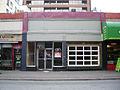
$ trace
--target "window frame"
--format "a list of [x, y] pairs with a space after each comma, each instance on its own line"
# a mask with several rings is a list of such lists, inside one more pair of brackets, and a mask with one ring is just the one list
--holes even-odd
[[[67, 61], [67, 65], [69, 66], [75, 66], [73, 67], [82, 66], [100, 66], [100, 46], [98, 45], [70, 45], [66, 48], [68, 49], [67, 53], [68, 53]], [[69, 50], [69, 47], [75, 47], [75, 50]], [[77, 47], [83, 47], [83, 50], [78, 50]], [[86, 47], [90, 47], [90, 50], [85, 50], [84, 48]], [[70, 55], [70, 52], [74, 52], [76, 54], [74, 55]], [[90, 52], [90, 55], [85, 55], [85, 52]], [[74, 60], [70, 60], [70, 57], [74, 57], [76, 59]], [[83, 55], [79, 55], [76, 53], [81, 52], [83, 53]], [[92, 46], [93, 47], [97, 47], [97, 50], [93, 50]], [[79, 60], [78, 61], [78, 57], [83, 57], [83, 59]], [[75, 64], [71, 65], [70, 64], [70, 62], [75, 62]], [[93, 55], [93, 52], [97, 52], [97, 55]], [[91, 58], [87, 60], [86, 58], [85, 60], [85, 57], [89, 57]], [[80, 65], [79, 63], [78, 65], [78, 62], [82, 62], [84, 63]], [[86, 62], [90, 62], [90, 64], [85, 64]], [[97, 59], [93, 59], [94, 56], [94, 58], [97, 57]], [[96, 62], [97, 62], [97, 64], [93, 64]]]

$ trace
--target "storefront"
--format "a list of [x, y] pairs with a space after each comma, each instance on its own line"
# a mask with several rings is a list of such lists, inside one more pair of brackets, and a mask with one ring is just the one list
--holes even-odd
[[107, 62], [106, 61], [107, 70], [115, 70], [116, 65], [117, 61], [120, 56], [120, 22], [105, 22], [107, 23], [103, 23], [103, 36], [104, 42], [106, 46], [107, 49], [103, 52], [106, 52], [106, 56], [107, 54], [106, 58]]
[[76, 12], [74, 13], [27, 13], [25, 14], [27, 18], [24, 22], [24, 26], [25, 28], [23, 38], [24, 41], [22, 45], [26, 45], [28, 47], [23, 46], [23, 53], [24, 57], [23, 58], [23, 62], [22, 66], [24, 70], [71, 70], [90, 69], [102, 69], [102, 40], [101, 25], [101, 21], [104, 20], [104, 14], [102, 13], [84, 13]]
[[[19, 63], [21, 63], [21, 59], [22, 58], [17, 56], [18, 55], [17, 52], [19, 52], [19, 53], [20, 55], [21, 56], [21, 51], [20, 53], [19, 51], [23, 48], [20, 47], [22, 46], [20, 42], [22, 41], [22, 35], [10, 35], [6, 34], [8, 35], [0, 35], [0, 65], [1, 69], [17, 69], [17, 62], [18, 64], [17, 60], [19, 59], [20, 60]], [[20, 66], [19, 67], [20, 69]]]
[[21, 53], [22, 47], [22, 33], [23, 23], [23, 19], [22, 21], [24, 14], [22, 13], [12, 14], [4, 13], [0, 13], [0, 69], [10, 70], [14, 70], [22, 68], [21, 67], [21, 55], [22, 51]]
[[29, 42], [28, 45], [27, 54], [28, 52], [27, 59], [27, 66], [30, 67], [34, 67], [39, 70], [53, 70], [54, 67], [62, 67], [64, 63], [63, 60], [62, 55], [63, 57], [62, 53], [63, 55], [62, 50], [63, 52], [62, 47], [62, 42], [55, 42], [50, 41], [46, 42]]

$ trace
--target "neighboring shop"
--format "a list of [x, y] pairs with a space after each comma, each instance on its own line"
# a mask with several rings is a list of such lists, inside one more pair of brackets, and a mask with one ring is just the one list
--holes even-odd
[[70, 13], [72, 12], [64, 13], [49, 13], [43, 12], [45, 13], [25, 13], [24, 28], [23, 33], [23, 38], [22, 51], [23, 58], [22, 67], [23, 70], [79, 70], [83, 69], [81, 70], [89, 69], [87, 70], [94, 69], [102, 69], [102, 43], [101, 22], [104, 21], [104, 14], [102, 13], [87, 13], [89, 12], [83, 13], [78, 12]]
[[120, 22], [107, 22], [103, 23], [103, 37], [106, 48], [107, 49], [103, 52], [106, 52], [106, 56], [107, 55], [105, 59], [107, 60], [106, 64], [107, 68], [107, 70], [115, 70], [115, 69], [117, 62], [117, 61], [120, 56]]
[[9, 70], [20, 69], [21, 67], [21, 59], [22, 55], [21, 57], [22, 51], [21, 53], [22, 49], [22, 20], [21, 20], [17, 18], [22, 18], [23, 14], [16, 14], [20, 17], [18, 17], [15, 15], [8, 14], [4, 14], [3, 16], [3, 13], [1, 18], [0, 16], [0, 69], [4, 69], [8, 70], [9, 68]]

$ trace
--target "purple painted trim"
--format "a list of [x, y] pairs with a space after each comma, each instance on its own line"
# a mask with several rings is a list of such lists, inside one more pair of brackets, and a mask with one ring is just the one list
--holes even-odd
[[23, 24], [23, 32], [27, 32], [28, 30], [28, 13], [24, 13], [24, 17]]
[[101, 16], [101, 12], [32, 12], [28, 13], [28, 18], [100, 18]]

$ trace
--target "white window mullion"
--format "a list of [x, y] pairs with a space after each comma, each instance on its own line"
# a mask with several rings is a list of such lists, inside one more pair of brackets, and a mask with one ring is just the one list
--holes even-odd
[[84, 62], [84, 45], [83, 48], [83, 67], [85, 65]]

